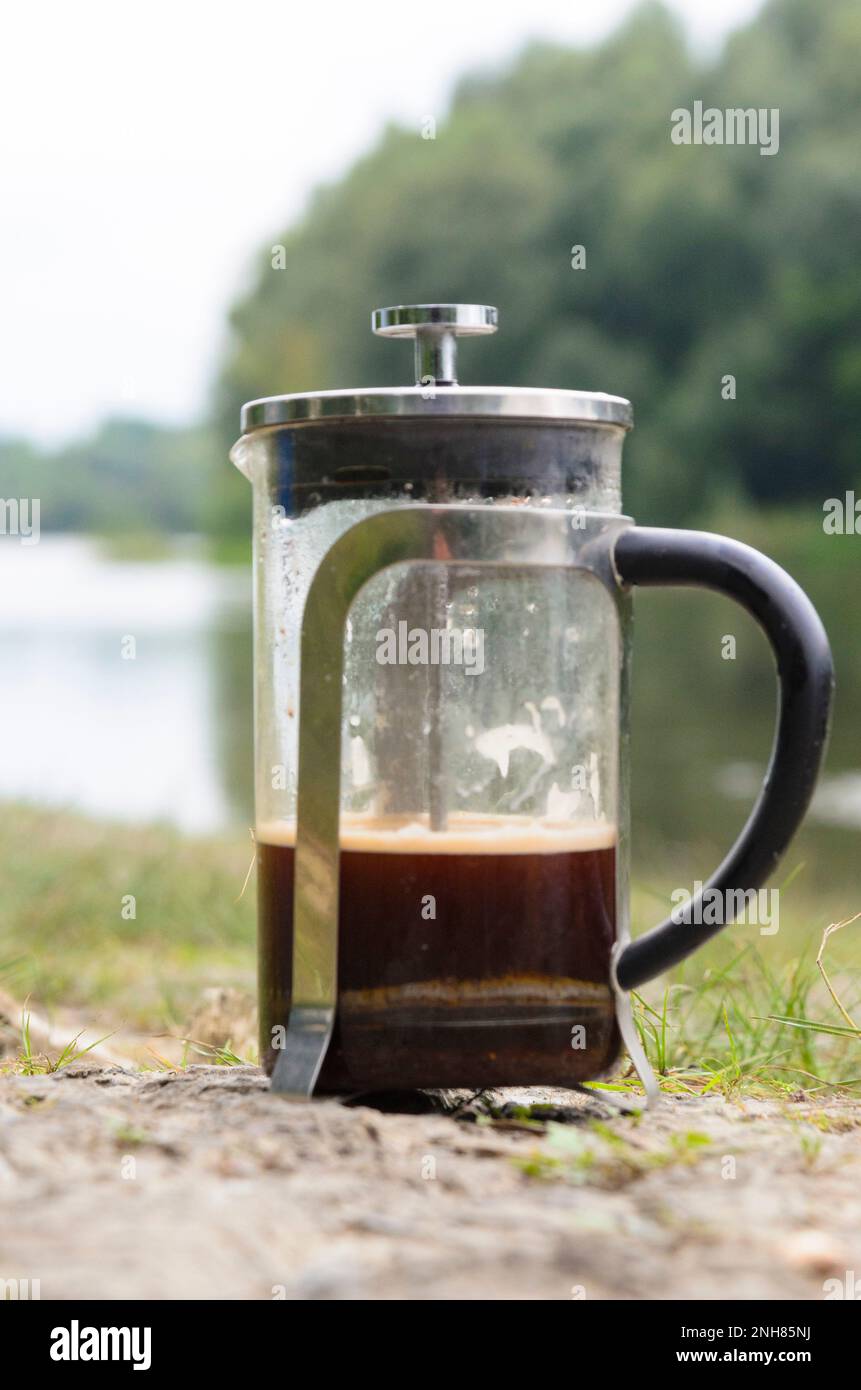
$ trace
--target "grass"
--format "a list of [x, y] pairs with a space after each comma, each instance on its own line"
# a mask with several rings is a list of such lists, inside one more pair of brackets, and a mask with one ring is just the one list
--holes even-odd
[[[101, 823], [66, 813], [19, 805], [6, 808], [0, 820], [0, 856], [5, 867], [4, 893], [0, 899], [0, 982], [17, 1000], [32, 996], [42, 1010], [66, 1008], [100, 1031], [128, 1028], [183, 1037], [204, 989], [212, 984], [254, 992], [254, 888], [243, 889], [253, 851], [242, 831], [228, 838], [191, 839], [167, 828], [132, 828]], [[845, 890], [836, 882], [830, 897], [789, 866], [782, 882], [780, 932], [775, 936], [750, 936], [755, 927], [731, 927], [671, 976], [635, 997], [635, 1014], [646, 1051], [664, 1089], [682, 1094], [828, 1094], [834, 1087], [861, 1088], [861, 1040], [852, 1020], [861, 1018], [861, 922], [830, 939], [828, 975], [815, 958], [826, 926], [846, 915]], [[675, 867], [649, 864], [650, 889], [634, 887], [633, 908], [636, 927], [650, 926], [681, 876]], [[192, 1041], [186, 1058], [235, 1065], [242, 1060], [231, 1047], [196, 1049]], [[73, 1028], [68, 1046], [50, 1065], [67, 1065], [82, 1054]], [[21, 1066], [40, 1066], [25, 1034], [21, 1050]], [[636, 1077], [624, 1075], [616, 1084], [623, 1090], [637, 1091]], [[136, 915], [123, 915], [123, 900], [132, 895]]]
[[653, 1144], [632, 1135], [622, 1135], [607, 1125], [594, 1120], [585, 1128], [556, 1123], [549, 1123], [542, 1148], [516, 1162], [525, 1176], [541, 1179], [562, 1178], [569, 1183], [616, 1188], [657, 1169], [696, 1163], [710, 1144], [708, 1136], [692, 1130], [671, 1135], [665, 1143]]
[[[70, 1008], [89, 1021], [102, 1016], [112, 1025], [156, 1031], [183, 1029], [203, 990], [210, 985], [226, 985], [254, 992], [254, 890], [240, 896], [253, 852], [250, 836], [239, 834], [227, 839], [192, 839], [168, 828], [116, 826], [65, 813], [26, 806], [5, 806], [0, 817], [0, 856], [4, 865], [4, 891], [0, 899], [0, 963], [6, 962], [0, 983], [19, 1000], [32, 995], [42, 1009]], [[134, 916], [130, 918], [127, 900], [134, 897]]]
[[77, 1046], [83, 1030], [61, 1047], [55, 1058], [35, 1052], [31, 1037], [31, 1014], [25, 1010], [22, 1015], [21, 1036], [21, 1048], [13, 1069], [19, 1074], [32, 1076], [57, 1072], [77, 1061], [107, 1039], [98, 1039], [83, 1047]]
[[[851, 914], [857, 907], [855, 887], [839, 859], [832, 865], [830, 878], [815, 865], [790, 857], [769, 886], [780, 889], [779, 931], [775, 935], [758, 933], [756, 925], [732, 924], [675, 971], [634, 996], [635, 1018], [644, 1047], [663, 1090], [700, 1093], [787, 1095], [800, 1091], [825, 1092], [834, 1087], [861, 1088], [861, 1038], [850, 1024], [861, 1015], [861, 920], [853, 929]], [[648, 929], [662, 913], [675, 886], [686, 881], [690, 862], [710, 862], [707, 853], [686, 846], [677, 868], [669, 867], [667, 857], [650, 860], [648, 885], [638, 878], [636, 864], [632, 889], [633, 933]], [[639, 1090], [635, 1076], [622, 1081], [624, 1089]], [[828, 971], [824, 968], [826, 941], [830, 955]], [[847, 926], [835, 940], [836, 923]]]
[[[656, 1002], [635, 994], [635, 1018], [644, 1048], [664, 1090], [702, 1094], [718, 1091], [722, 1095], [816, 1093], [839, 1087], [861, 1087], [861, 1035], [857, 1030], [829, 1022], [835, 1005], [816, 967], [812, 947], [798, 956], [774, 959], [756, 946], [746, 945], [734, 952], [727, 944], [710, 952], [712, 960], [697, 978], [668, 984]], [[845, 992], [857, 1004], [857, 971], [847, 970], [842, 977]]]

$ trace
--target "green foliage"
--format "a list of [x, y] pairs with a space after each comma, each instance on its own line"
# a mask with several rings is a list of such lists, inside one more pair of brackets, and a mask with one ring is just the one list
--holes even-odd
[[707, 1155], [711, 1142], [708, 1136], [698, 1131], [684, 1131], [672, 1134], [665, 1143], [655, 1142], [654, 1136], [639, 1136], [634, 1140], [622, 1135], [605, 1123], [591, 1121], [586, 1129], [558, 1123], [548, 1123], [546, 1143], [524, 1160], [517, 1160], [517, 1165], [527, 1177], [545, 1180], [561, 1179], [573, 1184], [614, 1189], [619, 1188], [653, 1171], [678, 1166], [691, 1166]]
[[209, 486], [216, 464], [226, 467], [222, 448], [207, 429], [167, 429], [137, 419], [107, 420], [93, 438], [52, 453], [38, 450], [22, 439], [0, 439], [0, 498], [39, 498], [43, 531], [72, 531], [140, 538], [160, 533], [198, 531], [206, 527]]
[[[0, 497], [40, 497], [42, 529], [94, 531], [130, 539], [203, 528], [217, 538], [220, 555], [232, 554], [249, 532], [250, 489], [226, 461], [243, 402], [265, 394], [408, 381], [410, 354], [369, 334], [369, 309], [380, 304], [426, 300], [485, 301], [500, 306], [502, 332], [462, 347], [462, 380], [605, 390], [632, 398], [637, 427], [626, 449], [625, 505], [643, 522], [694, 520], [730, 501], [820, 505], [855, 485], [861, 420], [861, 282], [854, 264], [861, 226], [858, 132], [861, 119], [861, 13], [855, 0], [773, 0], [708, 63], [693, 58], [679, 23], [661, 4], [645, 3], [605, 42], [587, 51], [534, 43], [507, 69], [464, 76], [433, 139], [394, 125], [338, 182], [317, 190], [299, 224], [277, 233], [259, 250], [251, 288], [231, 311], [229, 346], [215, 390], [212, 428], [164, 429], [136, 420], [108, 420], [93, 439], [48, 455], [19, 440], [0, 440]], [[763, 158], [756, 145], [677, 146], [670, 139], [673, 112], [698, 100], [706, 106], [779, 109], [779, 151]], [[586, 247], [586, 269], [571, 269], [571, 247]], [[721, 398], [724, 376], [736, 377], [736, 400]]]
[[[216, 394], [221, 454], [235, 435], [242, 401], [276, 392], [404, 382], [409, 364], [401, 351], [370, 336], [368, 314], [373, 305], [426, 300], [485, 301], [500, 306], [501, 333], [463, 348], [463, 380], [607, 390], [633, 399], [638, 427], [628, 446], [626, 502], [641, 520], [677, 520], [699, 514], [727, 489], [765, 501], [823, 498], [852, 486], [861, 420], [861, 285], [854, 264], [861, 222], [858, 146], [861, 13], [853, 0], [774, 0], [710, 65], [694, 61], [677, 23], [661, 5], [645, 4], [608, 41], [589, 51], [532, 45], [508, 71], [463, 79], [434, 141], [395, 126], [338, 184], [318, 190], [300, 224], [272, 240], [285, 248], [283, 269], [273, 269], [271, 246], [261, 250], [255, 285], [231, 314], [232, 342]], [[717, 107], [780, 108], [780, 149], [764, 158], [756, 146], [676, 146], [670, 140], [671, 112], [698, 100]], [[244, 484], [221, 468], [210, 499], [213, 526], [228, 534], [248, 525]], [[737, 378], [737, 400], [721, 399], [721, 378], [729, 372]], [[587, 269], [572, 271], [570, 247], [586, 246]]]
[[[246, 831], [227, 840], [190, 839], [169, 828], [112, 826], [64, 813], [22, 805], [10, 808], [0, 822], [0, 850], [8, 867], [0, 909], [0, 950], [4, 988], [18, 998], [34, 997], [42, 1008], [66, 1007], [86, 1011], [88, 1020], [108, 1006], [123, 1026], [173, 1030], [184, 1025], [208, 984], [227, 984], [251, 992], [253, 976], [254, 891], [242, 892], [254, 849]], [[136, 920], [125, 920], [120, 911], [122, 896], [133, 891], [139, 908]], [[32, 1057], [28, 1015], [25, 1011], [22, 1056]], [[66, 1063], [77, 1051], [73, 1037]], [[227, 1048], [217, 1060], [230, 1061]]]
[[[782, 954], [777, 963], [752, 945], [734, 951], [732, 942], [723, 940], [707, 954], [707, 958], [676, 972], [658, 1008], [635, 994], [635, 1019], [642, 1044], [665, 1092], [707, 1094], [714, 1091], [725, 1095], [812, 1092], [859, 1085], [858, 1044], [861, 1031], [833, 1023], [834, 1008], [818, 975], [810, 951], [797, 956]], [[843, 966], [840, 987], [857, 1003], [857, 981]], [[631, 1074], [624, 1086], [639, 1092], [637, 1080]]]
[[96, 1040], [79, 1049], [77, 1044], [84, 1030], [80, 1030], [73, 1038], [63, 1045], [58, 1054], [54, 1058], [37, 1055], [33, 1048], [31, 1033], [31, 1015], [26, 1009], [22, 1012], [21, 1027], [21, 1046], [18, 1057], [12, 1065], [12, 1069], [22, 1075], [31, 1076], [59, 1071], [79, 1060], [107, 1040], [107, 1036]]

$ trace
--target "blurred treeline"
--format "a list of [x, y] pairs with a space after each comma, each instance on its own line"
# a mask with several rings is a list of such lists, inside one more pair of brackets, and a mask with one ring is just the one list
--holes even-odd
[[[275, 392], [411, 380], [412, 358], [405, 346], [371, 338], [368, 313], [375, 305], [432, 300], [487, 302], [500, 307], [500, 333], [462, 348], [462, 381], [596, 389], [627, 396], [634, 402], [636, 429], [626, 449], [626, 504], [643, 520], [679, 521], [707, 506], [713, 489], [739, 491], [769, 502], [828, 497], [856, 480], [861, 421], [861, 11], [857, 0], [775, 0], [708, 65], [692, 58], [681, 27], [661, 5], [645, 5], [610, 39], [589, 52], [544, 45], [528, 49], [509, 72], [464, 78], [433, 141], [417, 130], [389, 129], [376, 149], [335, 186], [319, 191], [302, 223], [272, 239], [286, 247], [286, 269], [272, 269], [270, 248], [262, 248], [256, 286], [232, 314], [234, 340], [219, 392], [219, 428], [229, 437], [243, 399]], [[700, 99], [707, 106], [780, 108], [780, 150], [770, 157], [749, 146], [677, 146], [670, 141], [671, 113]], [[225, 478], [222, 524], [237, 527], [248, 502]], [[723, 375], [737, 378], [737, 400], [721, 399]], [[571, 269], [571, 246], [586, 247], [586, 270]]]
[[[708, 63], [693, 57], [680, 24], [659, 4], [644, 4], [611, 38], [589, 51], [534, 44], [507, 70], [463, 78], [434, 133], [391, 126], [374, 149], [335, 184], [318, 190], [300, 224], [278, 230], [259, 252], [250, 290], [232, 311], [230, 349], [215, 391], [205, 486], [198, 434], [193, 468], [178, 462], [186, 444], [174, 433], [153, 450], [150, 498], [155, 521], [172, 510], [227, 539], [248, 531], [248, 487], [224, 462], [243, 400], [279, 392], [410, 381], [409, 349], [371, 337], [368, 314], [375, 305], [432, 300], [496, 303], [502, 330], [461, 350], [461, 380], [604, 390], [632, 398], [637, 427], [626, 449], [626, 505], [643, 521], [693, 519], [730, 499], [768, 503], [821, 502], [855, 484], [861, 423], [861, 6], [853, 0], [773, 0]], [[757, 146], [677, 146], [670, 141], [671, 112], [699, 101], [710, 107], [779, 108], [779, 152], [764, 157]], [[103, 479], [92, 462], [87, 478], [114, 491], [122, 511], [123, 478]], [[571, 269], [571, 247], [585, 247], [586, 269]], [[722, 379], [736, 377], [736, 400], [722, 398]], [[101, 457], [114, 436], [97, 441]]]
[[0, 497], [39, 497], [42, 529], [124, 536], [191, 532], [205, 528], [206, 506], [220, 445], [211, 428], [171, 429], [140, 420], [110, 419], [90, 438], [50, 453], [18, 438], [0, 439]]

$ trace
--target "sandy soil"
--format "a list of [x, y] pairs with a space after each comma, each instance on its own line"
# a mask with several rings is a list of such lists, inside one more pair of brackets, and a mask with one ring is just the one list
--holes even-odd
[[[109, 1297], [329, 1300], [340, 1299], [823, 1298], [825, 1281], [861, 1268], [861, 1108], [849, 1100], [777, 1102], [674, 1097], [640, 1119], [613, 1115], [600, 1103], [566, 1092], [505, 1093], [447, 1113], [395, 1114], [328, 1101], [296, 1105], [271, 1096], [258, 1069], [193, 1066], [185, 1071], [142, 1073], [77, 1064], [55, 1075], [0, 1077], [0, 1279], [40, 1279], [42, 1299]], [[515, 1105], [538, 1100], [552, 1104], [553, 1123], [530, 1128]]]

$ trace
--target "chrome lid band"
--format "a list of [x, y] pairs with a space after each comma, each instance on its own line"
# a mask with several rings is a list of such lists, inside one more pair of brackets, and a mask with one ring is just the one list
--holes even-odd
[[601, 393], [532, 388], [448, 386], [413, 386], [345, 391], [329, 391], [273, 396], [245, 403], [241, 413], [241, 433], [282, 425], [309, 424], [321, 421], [373, 419], [384, 417], [517, 420], [567, 424], [607, 425], [630, 429], [633, 423], [632, 406], [626, 399]]

